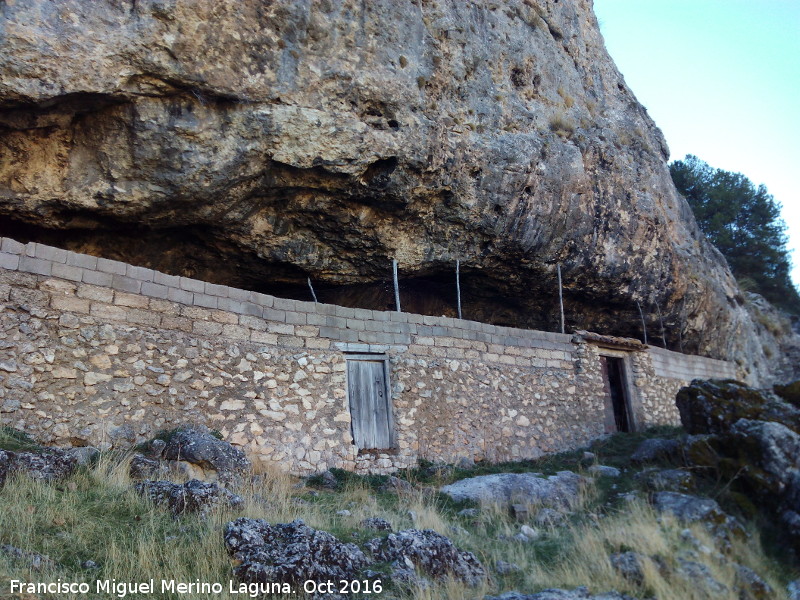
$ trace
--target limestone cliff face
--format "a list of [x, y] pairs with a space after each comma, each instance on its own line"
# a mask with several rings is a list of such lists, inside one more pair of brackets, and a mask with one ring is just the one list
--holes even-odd
[[466, 2], [461, 0], [133, 0], [17, 0], [0, 4], [0, 210], [3, 232], [204, 279], [306, 299], [306, 276], [314, 281], [321, 300], [380, 309], [390, 304], [391, 258], [399, 261], [404, 308], [432, 314], [454, 314], [454, 260], [460, 259], [465, 318], [549, 329], [558, 324], [556, 263], [562, 263], [567, 327], [641, 337], [637, 300], [645, 313], [651, 342], [661, 343], [661, 321], [669, 347], [737, 360], [758, 373], [766, 363], [736, 285], [721, 257], [699, 234], [689, 208], [674, 190], [666, 166], [668, 151], [661, 133], [632, 94], [606, 52], [589, 0], [526, 0]]

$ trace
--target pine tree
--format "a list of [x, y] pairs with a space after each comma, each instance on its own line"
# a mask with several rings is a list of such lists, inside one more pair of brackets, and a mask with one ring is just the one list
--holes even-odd
[[763, 185], [756, 187], [744, 174], [715, 169], [693, 155], [687, 155], [683, 161], [675, 161], [670, 164], [670, 172], [677, 189], [686, 198], [694, 213], [700, 228], [725, 257], [742, 287], [757, 292], [774, 304], [794, 314], [800, 314], [800, 296], [790, 280], [791, 261], [787, 247], [786, 226], [780, 216], [781, 207]]

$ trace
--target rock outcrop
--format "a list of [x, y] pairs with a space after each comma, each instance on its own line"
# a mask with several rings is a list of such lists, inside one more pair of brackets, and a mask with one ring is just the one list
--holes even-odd
[[731, 481], [750, 498], [758, 500], [766, 508], [774, 512], [776, 522], [782, 522], [784, 532], [800, 544], [800, 410], [769, 392], [752, 389], [737, 382], [712, 380], [705, 382], [696, 381], [681, 390], [676, 400], [684, 427], [694, 435], [687, 438], [685, 455], [692, 465], [708, 469]]
[[486, 578], [486, 570], [473, 553], [459, 549], [446, 537], [432, 530], [409, 529], [390, 534], [384, 538], [376, 538], [367, 543], [367, 547], [377, 560], [393, 563], [394, 568], [393, 579], [400, 581], [411, 581], [416, 583], [416, 569], [428, 576], [437, 579], [453, 578], [473, 587]]
[[57, 449], [47, 449], [40, 452], [16, 452], [0, 450], [0, 488], [4, 483], [8, 476], [13, 473], [22, 473], [35, 480], [48, 482], [67, 477], [73, 473], [78, 464], [77, 459], [69, 452]]
[[270, 524], [260, 519], [239, 518], [227, 524], [223, 535], [228, 552], [239, 562], [233, 571], [240, 581], [258, 584], [285, 583], [301, 585], [308, 580], [323, 582], [327, 581], [352, 580], [358, 578], [360, 570], [367, 566], [368, 562], [362, 551], [353, 544], [345, 544], [329, 533], [308, 527], [301, 519], [287, 524]]
[[740, 293], [720, 254], [701, 237], [686, 202], [677, 195], [666, 168], [666, 142], [607, 55], [589, 0], [520, 0], [463, 5], [451, 0], [420, 3], [383, 0], [368, 3], [222, 0], [113, 2], [35, 0], [4, 5], [0, 55], [0, 232], [220, 283], [309, 300], [305, 278], [312, 277], [321, 301], [383, 309], [392, 301], [386, 284], [393, 258], [399, 261], [403, 307], [426, 314], [455, 314], [453, 269], [460, 259], [464, 315], [471, 319], [548, 329], [556, 326], [556, 263], [562, 264], [568, 326], [639, 337], [638, 300], [654, 326], [662, 313], [669, 344], [694, 352], [736, 360], [756, 373], [765, 371], [767, 361]]
[[497, 504], [510, 507], [514, 503], [543, 506], [563, 510], [570, 510], [579, 503], [581, 490], [587, 479], [571, 471], [562, 471], [557, 474], [547, 477], [534, 473], [504, 473], [479, 476], [460, 480], [442, 487], [440, 491], [456, 501], [468, 500], [488, 504]]
[[135, 491], [151, 500], [154, 504], [168, 508], [176, 517], [185, 513], [197, 513], [205, 517], [214, 509], [220, 507], [227, 507], [234, 508], [242, 506], [244, 502], [241, 497], [214, 483], [209, 483], [193, 480], [180, 484], [165, 480], [159, 481], [145, 480], [134, 485]]

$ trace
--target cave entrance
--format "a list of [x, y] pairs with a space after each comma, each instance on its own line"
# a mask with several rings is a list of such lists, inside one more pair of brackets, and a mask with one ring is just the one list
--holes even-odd
[[624, 359], [620, 357], [600, 356], [602, 374], [604, 386], [604, 424], [606, 433], [621, 432], [630, 432], [634, 430], [630, 398], [628, 391], [627, 379]]

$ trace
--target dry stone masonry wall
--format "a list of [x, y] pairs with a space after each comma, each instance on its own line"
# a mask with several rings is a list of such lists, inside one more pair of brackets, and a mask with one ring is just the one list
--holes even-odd
[[[635, 353], [605, 348], [571, 335], [517, 329], [449, 318], [359, 309], [291, 300], [170, 275], [144, 268], [35, 243], [23, 244], [3, 237], [0, 252], [0, 421], [52, 444], [126, 447], [183, 423], [202, 423], [221, 432], [229, 441], [245, 448], [254, 460], [277, 463], [295, 473], [310, 473], [332, 467], [381, 472], [413, 465], [420, 458], [451, 461], [463, 457], [491, 460], [520, 459], [574, 447], [602, 434], [605, 393], [599, 355], [624, 355], [630, 375], [631, 402], [638, 426], [678, 422], [673, 399], [678, 388], [695, 377], [736, 376], [732, 363], [649, 348]], [[387, 357], [396, 442], [393, 449], [358, 451], [353, 442], [347, 386], [347, 359], [372, 352]]]

